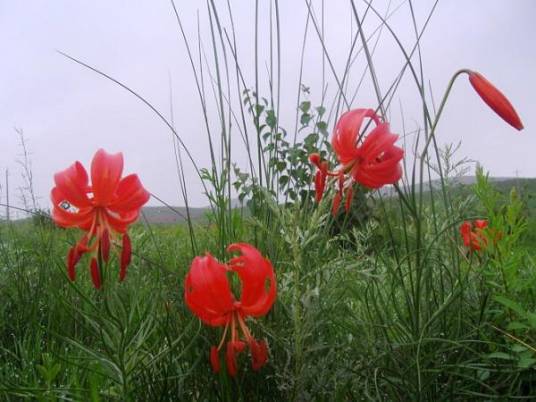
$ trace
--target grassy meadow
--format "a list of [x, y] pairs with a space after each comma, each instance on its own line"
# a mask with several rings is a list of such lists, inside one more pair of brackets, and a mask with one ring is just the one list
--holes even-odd
[[[345, 64], [336, 69], [327, 48], [321, 49], [326, 78], [321, 88], [308, 88], [300, 77], [291, 122], [280, 117], [280, 46], [278, 1], [270, 2], [270, 42], [254, 42], [270, 56], [266, 66], [256, 52], [251, 67], [255, 78], [246, 77], [244, 62], [239, 60], [231, 9], [209, 0], [203, 25], [210, 28], [211, 42], [201, 45], [184, 33], [180, 10], [171, 2], [198, 90], [211, 164], [199, 167], [183, 142], [175, 123], [127, 84], [70, 55], [64, 56], [130, 93], [148, 107], [171, 131], [179, 175], [175, 185], [181, 192], [186, 208], [161, 207], [181, 216], [182, 222], [160, 223], [147, 212], [129, 229], [133, 254], [125, 282], [118, 282], [119, 262], [115, 252], [103, 268], [103, 287], [97, 291], [92, 285], [86, 256], [78, 264], [76, 282], [69, 281], [66, 269], [66, 253], [82, 237], [82, 230], [58, 228], [45, 212], [23, 221], [0, 222], [0, 401], [387, 401], [536, 400], [536, 253], [536, 181], [527, 178], [494, 182], [479, 165], [472, 184], [460, 185], [459, 178], [474, 169], [439, 143], [436, 131], [454, 81], [468, 72], [455, 73], [443, 96], [434, 101], [423, 67], [419, 42], [426, 27], [409, 18], [408, 24], [416, 29], [412, 45], [402, 45], [389, 23], [389, 17], [369, 4], [365, 11], [349, 7], [356, 23]], [[209, 252], [221, 261], [228, 260], [227, 245], [234, 242], [251, 242], [272, 262], [277, 278], [277, 300], [267, 315], [246, 321], [256, 339], [266, 339], [270, 353], [265, 367], [252, 371], [249, 352], [240, 353], [237, 377], [228, 376], [224, 363], [219, 373], [212, 372], [208, 350], [220, 340], [224, 328], [206, 326], [186, 307], [183, 282], [194, 257]], [[308, 157], [316, 152], [333, 166], [338, 164], [329, 139], [342, 112], [358, 107], [371, 107], [385, 120], [398, 109], [397, 88], [404, 79], [412, 85], [422, 111], [416, 132], [406, 133], [404, 126], [392, 127], [404, 142], [403, 178], [395, 185], [372, 191], [356, 183], [349, 211], [332, 214], [332, 203], [337, 191], [330, 178], [321, 202], [315, 203], [314, 168]], [[390, 39], [403, 62], [388, 87], [379, 86], [373, 56], [381, 34]], [[490, 225], [482, 234], [486, 246], [476, 252], [465, 246], [459, 231], [463, 221], [486, 219]], [[313, 10], [310, 5], [304, 40], [323, 42], [322, 10]], [[188, 181], [201, 180], [210, 207], [205, 211], [189, 207]], [[374, 104], [359, 105], [354, 95], [365, 91]], [[363, 33], [363, 21], [375, 20], [378, 29]], [[185, 177], [183, 166], [191, 162], [197, 177]], [[310, 92], [323, 95], [312, 102]], [[367, 86], [352, 86], [360, 78]], [[239, 293], [238, 280], [230, 285]], [[260, 29], [256, 13], [255, 30]]]
[[[242, 368], [235, 380], [211, 371], [207, 349], [219, 339], [220, 331], [203, 326], [186, 308], [183, 297], [183, 281], [192, 257], [190, 237], [186, 224], [158, 225], [137, 224], [131, 231], [135, 253], [126, 282], [117, 283], [116, 260], [110, 260], [104, 290], [93, 290], [88, 270], [82, 261], [76, 283], [68, 280], [65, 269], [65, 254], [79, 233], [55, 227], [49, 220], [38, 219], [0, 225], [1, 364], [0, 368], [1, 400], [207, 400], [443, 400], [527, 398], [535, 396], [534, 302], [533, 242], [529, 244], [522, 231], [534, 226], [533, 211], [526, 208], [529, 193], [518, 210], [507, 192], [498, 191], [483, 179], [479, 184], [454, 191], [453, 202], [465, 208], [456, 214], [485, 215], [489, 213], [475, 194], [483, 193], [494, 200], [496, 218], [515, 240], [487, 251], [484, 256], [469, 254], [464, 250], [455, 227], [425, 250], [421, 267], [397, 253], [415, 245], [417, 228], [411, 224], [401, 225], [400, 206], [394, 199], [385, 199], [365, 223], [339, 222], [329, 219], [329, 205], [308, 209], [269, 204], [271, 228], [251, 216], [242, 219], [236, 214], [232, 229], [234, 237], [257, 244], [272, 260], [278, 276], [278, 300], [272, 311], [253, 325], [255, 335], [270, 342], [269, 364], [256, 373], [249, 368], [246, 355], [241, 360]], [[194, 224], [197, 249], [220, 255], [217, 228], [213, 223]], [[383, 225], [384, 216], [390, 217], [390, 225]]]

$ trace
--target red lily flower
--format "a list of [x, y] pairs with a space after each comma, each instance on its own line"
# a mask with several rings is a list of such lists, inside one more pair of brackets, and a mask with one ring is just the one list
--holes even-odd
[[[257, 371], [266, 363], [268, 356], [268, 346], [265, 340], [257, 341], [252, 335], [245, 321], [246, 317], [259, 317], [265, 315], [271, 308], [276, 298], [276, 280], [272, 265], [268, 259], [264, 258], [256, 248], [246, 243], [233, 243], [226, 249], [230, 252], [237, 251], [242, 255], [231, 258], [228, 264], [219, 263], [209, 252], [204, 256], [195, 257], [185, 280], [184, 296], [186, 304], [192, 312], [207, 325], [224, 327], [223, 335], [218, 346], [212, 346], [210, 352], [210, 361], [214, 372], [219, 372], [220, 368], [219, 352], [225, 343], [226, 337], [230, 329], [231, 334], [226, 346], [225, 356], [227, 371], [232, 376], [236, 376], [238, 369], [236, 357], [246, 346], [250, 349], [252, 360], [252, 368]], [[235, 272], [239, 277], [241, 284], [241, 297], [238, 301], [233, 295], [227, 275], [228, 272]], [[239, 334], [238, 328], [242, 332], [243, 338]]]
[[121, 153], [109, 154], [100, 148], [94, 155], [91, 166], [91, 186], [88, 182], [88, 175], [82, 164], [78, 161], [65, 170], [54, 175], [55, 186], [50, 193], [53, 205], [52, 217], [57, 225], [63, 227], [77, 227], [87, 232], [68, 253], [67, 266], [69, 278], [74, 282], [76, 275], [75, 267], [84, 253], [90, 253], [91, 257], [90, 267], [92, 280], [95, 288], [100, 289], [102, 281], [97, 252], [106, 263], [109, 258], [111, 246], [121, 247], [120, 269], [119, 280], [124, 280], [131, 255], [131, 245], [126, 228], [137, 219], [141, 208], [148, 200], [150, 195], [143, 187], [136, 173], [121, 178], [123, 167], [123, 157]]
[[464, 245], [472, 251], [479, 251], [482, 249], [487, 247], [487, 238], [484, 233], [484, 229], [488, 226], [488, 220], [475, 220], [473, 229], [473, 223], [469, 221], [464, 221], [460, 227], [460, 233], [462, 237]]
[[[318, 169], [315, 179], [316, 200], [320, 201], [325, 187], [326, 177], [331, 176], [337, 178], [338, 190], [334, 198], [332, 213], [336, 213], [344, 196], [346, 195], [345, 208], [348, 213], [353, 195], [353, 183], [356, 182], [370, 189], [378, 189], [385, 185], [395, 183], [403, 176], [400, 161], [403, 157], [404, 151], [400, 148], [394, 145], [399, 136], [390, 132], [389, 123], [382, 123], [373, 109], [356, 109], [347, 112], [342, 115], [336, 125], [332, 140], [332, 145], [340, 165], [335, 171], [329, 171], [327, 161], [321, 161], [319, 154], [312, 154], [309, 159]], [[364, 139], [359, 134], [363, 121], [367, 118], [371, 119], [376, 126]]]
[[518, 130], [522, 130], [524, 127], [515, 109], [505, 95], [483, 76], [477, 72], [467, 70], [469, 77], [469, 81], [475, 90], [486, 104], [506, 122]]

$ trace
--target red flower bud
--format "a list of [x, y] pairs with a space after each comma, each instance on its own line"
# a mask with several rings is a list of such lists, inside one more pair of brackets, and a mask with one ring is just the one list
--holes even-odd
[[506, 96], [484, 77], [479, 72], [469, 71], [468, 74], [470, 83], [485, 103], [506, 122], [518, 130], [522, 130], [524, 127], [516, 111]]

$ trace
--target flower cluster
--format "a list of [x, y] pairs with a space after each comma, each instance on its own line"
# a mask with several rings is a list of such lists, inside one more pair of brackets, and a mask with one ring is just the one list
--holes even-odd
[[468, 221], [464, 221], [460, 227], [460, 232], [465, 247], [469, 248], [472, 251], [479, 251], [487, 247], [487, 238], [483, 230], [488, 227], [488, 220], [475, 220], [474, 222]]
[[[108, 263], [112, 249], [120, 249], [119, 281], [124, 281], [132, 249], [127, 229], [138, 217], [142, 206], [149, 200], [150, 194], [145, 190], [135, 173], [122, 178], [123, 158], [122, 153], [110, 154], [101, 149], [94, 155], [91, 165], [91, 184], [84, 166], [79, 161], [54, 176], [55, 186], [50, 193], [53, 205], [52, 217], [56, 224], [65, 228], [79, 228], [86, 233], [69, 251], [67, 258], [67, 273], [72, 282], [76, 277], [76, 266], [84, 254], [89, 254], [91, 277], [95, 288], [101, 288], [103, 262]], [[249, 347], [254, 371], [260, 369], [268, 360], [268, 345], [266, 340], [257, 340], [251, 332], [245, 320], [265, 316], [275, 303], [277, 292], [276, 278], [272, 264], [252, 245], [245, 243], [234, 243], [227, 248], [228, 252], [238, 253], [226, 263], [221, 263], [208, 253], [194, 258], [185, 279], [184, 296], [187, 307], [206, 325], [224, 328], [220, 342], [210, 348], [210, 362], [214, 372], [220, 372], [220, 351], [225, 347], [225, 362], [228, 375], [236, 376], [238, 369], [237, 356]], [[382, 120], [373, 109], [354, 109], [343, 114], [336, 123], [331, 144], [339, 165], [331, 171], [328, 162], [315, 153], [308, 158], [317, 168], [314, 180], [316, 201], [320, 203], [329, 180], [336, 183], [336, 191], [333, 200], [332, 213], [337, 214], [343, 199], [346, 211], [350, 209], [356, 183], [367, 189], [378, 189], [386, 185], [398, 183], [402, 176], [401, 162], [405, 152], [395, 144], [399, 137], [390, 131], [389, 123]], [[479, 73], [461, 69], [456, 75], [467, 73], [472, 86], [490, 108], [516, 129], [521, 130], [523, 125], [514, 108], [504, 95]], [[465, 221], [459, 229], [464, 245], [472, 251], [480, 251], [488, 246], [485, 230], [489, 224], [486, 220]], [[230, 278], [235, 273], [241, 288], [239, 299], [233, 294]], [[498, 234], [492, 238], [494, 242], [501, 238]], [[366, 133], [370, 123], [373, 128]]]
[[[271, 308], [276, 298], [276, 279], [271, 262], [262, 256], [256, 248], [246, 243], [236, 243], [230, 245], [227, 250], [231, 252], [238, 251], [241, 255], [233, 257], [226, 265], [221, 263], [208, 253], [204, 256], [195, 257], [185, 280], [184, 295], [187, 306], [201, 321], [210, 326], [224, 326], [224, 331], [219, 345], [211, 347], [210, 360], [214, 372], [219, 372], [220, 368], [219, 352], [224, 346], [227, 336], [230, 331], [230, 338], [225, 345], [225, 357], [227, 372], [232, 376], [236, 376], [238, 368], [236, 360], [237, 355], [249, 346], [252, 359], [252, 368], [257, 371], [264, 365], [268, 357], [268, 348], [265, 340], [257, 341], [251, 333], [245, 321], [249, 317], [257, 317], [264, 316]], [[241, 283], [241, 298], [237, 299], [232, 292], [227, 273], [236, 273]]]

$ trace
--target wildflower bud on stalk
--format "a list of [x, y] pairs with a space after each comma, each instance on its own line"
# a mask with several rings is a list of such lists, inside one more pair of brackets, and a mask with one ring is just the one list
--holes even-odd
[[483, 76], [480, 73], [468, 70], [469, 80], [474, 89], [488, 106], [506, 122], [518, 130], [522, 130], [524, 127], [516, 111], [510, 102], [503, 93], [499, 90]]

